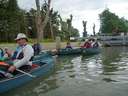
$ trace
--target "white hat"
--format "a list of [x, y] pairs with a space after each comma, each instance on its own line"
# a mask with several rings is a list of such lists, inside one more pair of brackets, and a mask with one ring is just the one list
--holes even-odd
[[27, 39], [27, 36], [23, 33], [19, 33], [15, 39], [16, 40], [24, 38]]

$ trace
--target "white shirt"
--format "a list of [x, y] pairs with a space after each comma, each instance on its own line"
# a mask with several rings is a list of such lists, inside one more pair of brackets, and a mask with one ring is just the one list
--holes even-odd
[[14, 62], [14, 66], [17, 68], [22, 67], [20, 66], [31, 64], [30, 61], [31, 57], [34, 56], [34, 51], [32, 47], [32, 46], [27, 44], [27, 45], [22, 48], [22, 53], [23, 51], [24, 57], [22, 59], [18, 60], [16, 59]]

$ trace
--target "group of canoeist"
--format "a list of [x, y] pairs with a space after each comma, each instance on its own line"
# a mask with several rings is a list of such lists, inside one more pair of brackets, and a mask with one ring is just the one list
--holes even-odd
[[[99, 44], [96, 39], [86, 39], [83, 45], [79, 47], [84, 48], [98, 48], [99, 46]], [[65, 48], [71, 48], [72, 50], [72, 47], [70, 43], [71, 42], [67, 42], [67, 44]]]
[[84, 45], [80, 46], [83, 48], [95, 48], [99, 47], [99, 44], [96, 39], [86, 39]]
[[[41, 47], [39, 43], [36, 42], [33, 46], [32, 46], [28, 44], [28, 40], [26, 35], [22, 33], [19, 33], [16, 38], [15, 40], [18, 45], [15, 50], [16, 51], [12, 52], [7, 48], [4, 49], [4, 51], [1, 47], [0, 50], [0, 60], [2, 60], [2, 58], [9, 58], [9, 60], [10, 60], [14, 63], [11, 63], [11, 64], [7, 70], [9, 72], [13, 73], [16, 69], [21, 67], [25, 65], [31, 66], [32, 64], [32, 62], [31, 62], [34, 55], [38, 55], [41, 51]], [[95, 48], [99, 47], [99, 45], [97, 41], [98, 40], [93, 39], [89, 39], [85, 41], [85, 43], [81, 46], [79, 47], [84, 48]], [[70, 43], [71, 42], [67, 42], [66, 48], [67, 48], [70, 49], [68, 48], [72, 49], [72, 47]]]

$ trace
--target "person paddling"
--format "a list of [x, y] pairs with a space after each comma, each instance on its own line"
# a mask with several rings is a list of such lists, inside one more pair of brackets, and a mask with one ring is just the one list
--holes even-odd
[[23, 33], [19, 33], [16, 38], [15, 41], [16, 41], [18, 45], [16, 49], [13, 54], [9, 53], [7, 53], [12, 55], [12, 57], [11, 57], [13, 61], [13, 65], [12, 65], [8, 68], [8, 72], [13, 72], [18, 68], [22, 67], [24, 65], [31, 65], [31, 60], [34, 55], [34, 51], [31, 45], [28, 44], [28, 40], [26, 35]]

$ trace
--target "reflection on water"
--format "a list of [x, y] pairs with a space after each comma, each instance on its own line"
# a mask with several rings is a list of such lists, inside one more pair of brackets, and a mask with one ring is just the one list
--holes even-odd
[[[105, 78], [103, 80], [111, 82], [109, 81], [120, 82], [122, 83], [127, 82], [128, 78], [127, 77], [128, 69], [127, 71], [128, 67], [128, 60], [127, 56], [128, 56], [127, 47], [119, 47], [121, 48], [117, 47], [113, 48], [111, 47], [109, 48], [104, 49], [104, 52], [103, 50], [101, 61], [102, 59], [102, 63], [103, 67], [102, 65], [103, 74]], [[108, 75], [110, 76], [107, 76]]]
[[103, 48], [101, 54], [90, 56], [86, 56], [84, 57], [80, 55], [70, 56], [64, 56], [55, 58], [56, 63], [55, 64], [54, 68], [47, 75], [47, 76], [39, 78], [26, 85], [2, 95], [3, 96], [126, 96], [128, 87], [127, 85], [128, 81], [128, 51], [127, 53], [128, 48], [126, 47], [106, 47], [108, 48]]

